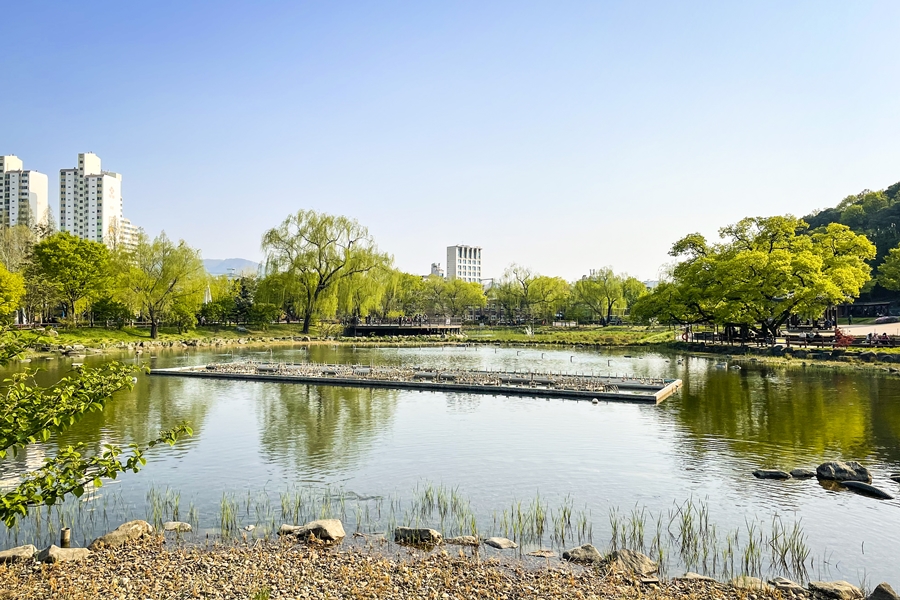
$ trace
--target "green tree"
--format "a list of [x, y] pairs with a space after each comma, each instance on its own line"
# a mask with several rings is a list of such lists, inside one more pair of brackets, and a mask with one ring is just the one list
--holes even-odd
[[9, 272], [2, 263], [0, 266], [0, 319], [4, 319], [13, 313], [21, 306], [22, 300], [25, 295], [25, 287], [22, 275]]
[[605, 315], [605, 324], [609, 324], [614, 308], [624, 302], [623, 278], [615, 273], [611, 267], [605, 267], [594, 271], [588, 276], [584, 277], [576, 283], [573, 289], [576, 301], [588, 307], [594, 314]]
[[307, 333], [321, 301], [328, 295], [333, 295], [335, 287], [341, 279], [368, 272], [389, 262], [387, 257], [379, 252], [373, 239], [366, 228], [353, 219], [305, 210], [301, 210], [282, 221], [281, 225], [266, 232], [263, 237], [262, 248], [266, 255], [266, 275], [283, 274], [285, 289], [289, 290], [293, 299], [300, 302], [304, 321], [302, 333]]
[[[62, 433], [86, 413], [102, 410], [116, 391], [130, 389], [133, 384], [133, 368], [115, 363], [111, 363], [97, 369], [79, 368], [50, 387], [40, 387], [33, 380], [34, 372], [28, 370], [16, 373], [2, 382], [0, 389], [4, 402], [0, 403], [0, 461], [31, 444], [48, 441], [52, 435]], [[127, 471], [137, 472], [146, 462], [145, 451], [161, 443], [174, 444], [179, 435], [192, 433], [187, 424], [165, 431], [142, 448], [132, 443], [127, 458], [119, 446], [106, 444], [103, 451], [87, 456], [83, 444], [62, 446], [35, 471], [24, 475], [18, 484], [0, 492], [0, 520], [10, 527], [33, 506], [52, 505], [70, 495], [81, 496], [87, 486], [100, 487], [104, 478], [115, 479], [119, 473]], [[0, 365], [4, 366], [23, 352], [27, 342], [18, 332], [0, 331]]]
[[683, 323], [709, 322], [746, 324], [764, 335], [774, 336], [791, 315], [819, 316], [828, 306], [853, 300], [869, 278], [871, 270], [866, 261], [875, 257], [875, 247], [865, 236], [853, 233], [847, 226], [833, 223], [821, 230], [809, 232], [806, 222], [791, 216], [761, 218], [748, 218], [720, 230], [721, 244], [709, 244], [700, 234], [692, 234], [675, 243], [669, 254], [683, 260], [673, 268], [673, 281], [660, 286], [637, 303], [636, 312], [644, 318], [655, 316]]
[[37, 241], [37, 236], [33, 230], [23, 224], [12, 227], [0, 227], [0, 262], [11, 272], [19, 272], [25, 265], [34, 245]]
[[33, 247], [33, 258], [36, 269], [35, 275], [42, 277], [55, 288], [66, 304], [71, 322], [76, 325], [81, 304], [104, 290], [108, 281], [109, 269], [109, 254], [107, 248], [101, 243], [81, 239], [64, 232], [50, 236]]
[[430, 276], [425, 283], [425, 293], [427, 306], [431, 312], [449, 317], [463, 317], [469, 309], [474, 308], [484, 307], [487, 300], [481, 285], [476, 282], [466, 282], [460, 279], [455, 279], [448, 281], [436, 276]]
[[136, 247], [125, 254], [120, 282], [126, 296], [134, 306], [145, 312], [151, 323], [151, 338], [157, 338], [160, 321], [176, 306], [187, 307], [193, 314], [199, 310], [206, 284], [205, 273], [199, 251], [191, 248], [182, 240], [175, 244], [163, 233], [151, 241], [142, 233]]
[[883, 288], [894, 291], [900, 291], [900, 245], [890, 250], [887, 256], [878, 269], [878, 281]]
[[623, 299], [627, 308], [631, 309], [637, 301], [639, 299], [648, 293], [647, 286], [642, 282], [636, 278], [631, 276], [625, 276], [622, 285], [622, 293]]
[[568, 300], [571, 288], [568, 282], [559, 277], [539, 276], [534, 277], [530, 285], [528, 294], [529, 298], [528, 304], [531, 308], [534, 315], [541, 319], [552, 320], [558, 311]]
[[106, 325], [110, 323], [114, 324], [117, 328], [121, 329], [134, 315], [127, 305], [108, 296], [104, 296], [92, 304], [91, 308], [92, 318]]

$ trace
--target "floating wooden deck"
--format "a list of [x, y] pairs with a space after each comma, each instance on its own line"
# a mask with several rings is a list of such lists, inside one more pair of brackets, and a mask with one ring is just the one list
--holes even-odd
[[234, 362], [210, 364], [203, 366], [160, 369], [152, 369], [151, 375], [259, 381], [354, 387], [408, 389], [424, 391], [447, 391], [499, 395], [516, 395], [606, 401], [659, 404], [683, 385], [680, 379], [655, 379], [631, 377], [612, 377], [581, 373], [453, 370], [442, 370], [380, 366], [276, 363]]

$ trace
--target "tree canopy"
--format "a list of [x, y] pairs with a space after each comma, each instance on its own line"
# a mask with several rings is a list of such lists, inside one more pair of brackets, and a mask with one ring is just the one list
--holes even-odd
[[59, 294], [66, 303], [72, 323], [77, 323], [80, 304], [90, 298], [103, 292], [108, 281], [109, 265], [109, 254], [106, 246], [100, 243], [82, 239], [64, 232], [46, 238], [33, 247], [33, 256], [37, 275], [45, 279]]
[[810, 231], [806, 222], [791, 216], [745, 218], [720, 230], [721, 243], [711, 244], [700, 234], [690, 234], [673, 244], [670, 255], [680, 260], [673, 269], [671, 281], [665, 282], [637, 302], [634, 311], [637, 316], [687, 324], [701, 322], [747, 324], [765, 334], [775, 334], [791, 315], [818, 316], [830, 305], [849, 301], [858, 296], [864, 284], [869, 280], [871, 270], [866, 261], [875, 257], [875, 246], [865, 238], [844, 225], [833, 223], [818, 231]]

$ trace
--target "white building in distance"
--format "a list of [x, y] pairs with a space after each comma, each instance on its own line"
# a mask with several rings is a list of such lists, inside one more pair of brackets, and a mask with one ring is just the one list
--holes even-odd
[[48, 189], [48, 179], [45, 174], [30, 170], [24, 170], [22, 160], [13, 155], [0, 156], [0, 221], [3, 227], [13, 227], [17, 225], [23, 225], [31, 227], [48, 224], [49, 220]]
[[78, 164], [76, 168], [60, 170], [60, 231], [67, 232], [83, 239], [105, 243], [109, 246], [113, 246], [118, 242], [113, 237], [120, 228], [123, 220], [121, 187], [122, 179], [120, 174], [102, 171], [100, 158], [92, 153], [83, 153], [78, 155]]
[[446, 276], [440, 263], [431, 263], [430, 276], [434, 276], [439, 277], [442, 279]]
[[457, 278], [467, 282], [480, 282], [482, 271], [482, 248], [461, 245], [447, 247], [447, 279], [452, 280]]

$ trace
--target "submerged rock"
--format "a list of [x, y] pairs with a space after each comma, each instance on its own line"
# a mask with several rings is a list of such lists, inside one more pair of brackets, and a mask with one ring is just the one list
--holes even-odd
[[138, 539], [153, 532], [153, 526], [147, 522], [142, 520], [135, 520], [124, 523], [114, 530], [94, 540], [88, 547], [91, 550], [107, 547], [117, 547], [129, 541]]
[[900, 474], [892, 474], [890, 477], [890, 479], [896, 482], [900, 483]]
[[856, 481], [845, 481], [840, 484], [858, 493], [880, 499], [893, 499], [894, 497], [887, 493], [867, 483]]
[[820, 597], [832, 600], [852, 600], [864, 597], [860, 589], [845, 581], [835, 581], [831, 582], [815, 581], [809, 581], [809, 589]]
[[423, 528], [396, 527], [394, 533], [394, 541], [401, 544], [433, 546], [441, 543], [443, 539], [441, 533], [433, 529]]
[[594, 563], [601, 562], [603, 558], [602, 554], [591, 544], [584, 544], [584, 545], [564, 551], [562, 555], [563, 559], [573, 562], [580, 563]]
[[485, 538], [484, 543], [487, 545], [499, 549], [513, 549], [519, 547], [516, 543], [506, 538], [498, 537]]
[[4, 551], [0, 552], [0, 563], [16, 562], [31, 559], [37, 552], [37, 548], [34, 546], [29, 544], [12, 548]]
[[781, 470], [771, 469], [760, 469], [753, 472], [754, 476], [761, 479], [775, 479], [782, 480], [791, 478], [791, 474]]
[[458, 537], [449, 538], [443, 541], [446, 544], [452, 545], [469, 546], [476, 547], [480, 545], [477, 537], [473, 536], [456, 536]]
[[817, 466], [816, 474], [819, 479], [839, 481], [856, 481], [869, 482], [872, 480], [870, 472], [858, 462], [854, 461], [845, 462], [839, 461], [830, 461]]
[[611, 570], [640, 575], [649, 575], [658, 571], [658, 564], [644, 554], [626, 549], [622, 549], [613, 552], [606, 558], [605, 563]]
[[55, 545], [51, 545], [50, 547], [43, 550], [38, 554], [37, 558], [39, 562], [51, 563], [79, 561], [88, 558], [91, 554], [91, 550], [84, 548], [61, 548]]

